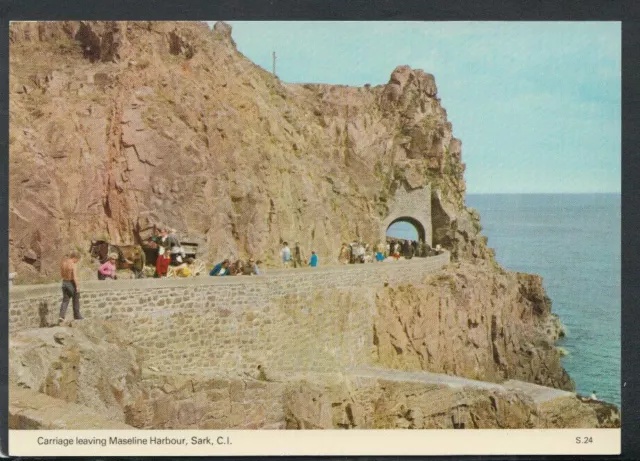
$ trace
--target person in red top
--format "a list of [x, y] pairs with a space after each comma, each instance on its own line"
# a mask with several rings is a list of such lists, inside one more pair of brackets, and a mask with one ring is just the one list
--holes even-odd
[[168, 271], [168, 268], [171, 262], [171, 256], [168, 250], [165, 250], [162, 255], [158, 255], [156, 262], [156, 272], [155, 277], [160, 278], [166, 276]]
[[98, 271], [98, 276], [99, 280], [104, 280], [108, 278], [117, 279], [116, 272], [116, 268], [117, 254], [110, 254], [108, 259], [105, 263], [101, 265]]

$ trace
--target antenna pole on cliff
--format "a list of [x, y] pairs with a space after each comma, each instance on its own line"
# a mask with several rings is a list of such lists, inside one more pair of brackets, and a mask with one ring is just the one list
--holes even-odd
[[273, 75], [277, 77], [276, 72], [276, 54], [274, 50], [272, 54], [272, 59]]

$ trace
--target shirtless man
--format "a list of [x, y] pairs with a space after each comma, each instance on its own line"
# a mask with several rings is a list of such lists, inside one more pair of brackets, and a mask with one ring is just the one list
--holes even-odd
[[60, 309], [59, 324], [64, 322], [69, 301], [71, 298], [73, 301], [73, 312], [75, 320], [82, 320], [83, 318], [80, 313], [79, 302], [79, 285], [77, 275], [77, 268], [76, 266], [80, 258], [79, 254], [74, 251], [69, 254], [69, 256], [62, 261], [61, 268], [62, 286], [63, 298]]

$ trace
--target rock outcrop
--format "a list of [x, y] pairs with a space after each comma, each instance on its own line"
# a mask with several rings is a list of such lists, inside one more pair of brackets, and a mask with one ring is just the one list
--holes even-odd
[[574, 390], [576, 386], [560, 364], [560, 352], [553, 344], [563, 332], [557, 317], [551, 315], [551, 302], [545, 295], [540, 277], [527, 274], [502, 272], [494, 269], [490, 263], [476, 264], [461, 263], [435, 275], [428, 276], [423, 284], [389, 288], [377, 294], [378, 315], [376, 319], [374, 343], [379, 362], [391, 368], [407, 370], [422, 370], [455, 375], [486, 381], [501, 382], [507, 379], [518, 379], [556, 388]]
[[12, 334], [10, 344], [10, 382], [13, 386], [45, 394], [53, 398], [69, 402], [93, 409], [105, 418], [125, 423], [124, 409], [140, 395], [141, 363], [138, 351], [128, 344], [126, 328], [114, 322], [96, 321], [89, 321], [82, 324], [75, 323], [73, 328], [65, 327], [57, 327], [27, 330]]
[[218, 369], [186, 374], [161, 372], [153, 363], [143, 363], [140, 352], [127, 345], [126, 324], [98, 320], [75, 322], [69, 327], [26, 330], [13, 335], [10, 350], [10, 427], [23, 429], [124, 428], [187, 429], [310, 429], [473, 428], [619, 427], [619, 413], [615, 407], [602, 402], [583, 403], [571, 393], [510, 380], [501, 385], [442, 375], [370, 368], [346, 370], [342, 373], [279, 374], [257, 370], [253, 374], [229, 375]]
[[269, 264], [276, 261], [280, 240], [299, 241], [305, 249], [315, 248], [324, 263], [335, 262], [342, 242], [358, 237], [370, 242], [377, 242], [390, 199], [400, 186], [410, 190], [430, 185], [433, 192], [434, 242], [451, 250], [454, 258], [492, 258], [479, 231], [478, 216], [464, 206], [464, 184], [460, 141], [454, 138], [432, 75], [402, 65], [393, 71], [388, 84], [362, 88], [316, 84], [286, 84], [246, 59], [235, 48], [229, 27], [221, 23], [211, 30], [203, 23], [89, 22], [11, 23], [10, 115], [10, 261], [20, 283], [56, 278], [59, 258], [72, 248], [87, 254], [91, 239], [105, 238], [123, 244], [137, 241], [140, 230], [154, 223], [163, 223], [203, 243], [201, 259], [212, 262], [224, 257], [256, 255]]

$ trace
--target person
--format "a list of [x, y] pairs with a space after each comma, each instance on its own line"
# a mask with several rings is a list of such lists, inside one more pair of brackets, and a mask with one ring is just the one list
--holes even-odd
[[211, 276], [224, 276], [229, 275], [229, 271], [228, 270], [230, 261], [226, 258], [224, 261], [218, 264], [213, 267], [209, 274]]
[[165, 252], [169, 253], [173, 264], [179, 264], [183, 262], [184, 253], [176, 235], [174, 229], [170, 235], [168, 229], [163, 227], [159, 229], [160, 235], [161, 236], [152, 238], [154, 242], [158, 244], [162, 249], [159, 248], [159, 255], [161, 255]]
[[98, 280], [105, 280], [108, 278], [115, 280], [117, 279], [116, 273], [116, 269], [117, 253], [111, 253], [108, 257], [107, 261], [100, 266], [98, 270]]
[[411, 259], [412, 255], [413, 256], [411, 252], [411, 246], [408, 240], [404, 240], [402, 250], [403, 255], [405, 259]]
[[339, 253], [338, 262], [341, 264], [348, 264], [349, 262], [350, 257], [348, 245], [345, 243], [343, 243]]
[[443, 252], [440, 244], [437, 244], [435, 248], [435, 254], [438, 255], [442, 253]]
[[243, 267], [243, 275], [260, 275], [260, 272], [258, 266], [253, 257], [251, 257], [248, 261]]
[[399, 242], [397, 240], [393, 245], [392, 255], [396, 262], [399, 260], [400, 256], [400, 251], [401, 247]]
[[355, 248], [356, 252], [355, 251], [356, 261], [358, 263], [364, 263], [365, 261], [365, 248], [364, 246], [360, 241]]
[[303, 267], [303, 257], [302, 250], [298, 241], [295, 242], [294, 251], [293, 262], [294, 268], [301, 267]]
[[421, 239], [420, 239], [418, 247], [419, 251], [419, 256], [422, 257], [427, 257], [429, 254], [429, 249], [427, 244]]
[[174, 270], [177, 277], [189, 277], [192, 273], [190, 266], [195, 261], [194, 259], [190, 257], [185, 260], [185, 262], [177, 266]]
[[63, 297], [60, 309], [59, 320], [59, 324], [64, 322], [69, 301], [71, 298], [73, 303], [73, 315], [75, 320], [82, 320], [83, 318], [80, 312], [79, 300], [80, 296], [80, 289], [77, 274], [77, 264], [80, 259], [79, 252], [72, 251], [62, 262], [61, 267], [62, 289]]
[[316, 250], [312, 250], [312, 254], [309, 262], [309, 266], [312, 267], [317, 267], [318, 261], [318, 257], [315, 251]]
[[181, 244], [176, 234], [177, 231], [175, 229], [171, 229], [170, 233], [167, 233], [167, 230], [165, 228], [166, 238], [166, 242], [167, 240], [169, 250], [171, 254], [172, 261], [176, 264], [181, 264], [186, 256]]
[[592, 393], [590, 397], [590, 399], [595, 401], [600, 400], [597, 397], [595, 389], [593, 392], [592, 390]]
[[373, 246], [369, 244], [366, 244], [365, 250], [364, 261], [368, 263], [373, 262], [374, 257]]
[[[162, 251], [160, 255], [156, 258], [156, 272], [154, 275], [155, 278], [159, 278], [167, 276], [168, 269], [171, 262], [171, 256], [167, 251]], [[164, 250], [163, 246], [158, 248], [161, 250]]]
[[376, 251], [375, 258], [377, 262], [381, 262], [385, 260], [384, 251], [385, 246], [382, 242], [379, 242], [376, 248]]
[[239, 275], [243, 275], [243, 264], [241, 260], [237, 260], [235, 263], [230, 266], [229, 271], [229, 275], [233, 275], [234, 276]]
[[289, 247], [288, 248], [288, 244], [285, 240], [285, 242], [283, 242], [283, 246], [280, 253], [282, 259], [283, 265], [285, 268], [289, 268], [291, 263], [291, 251]]

